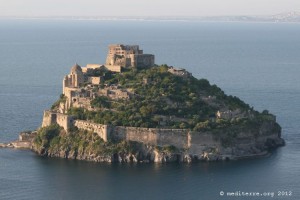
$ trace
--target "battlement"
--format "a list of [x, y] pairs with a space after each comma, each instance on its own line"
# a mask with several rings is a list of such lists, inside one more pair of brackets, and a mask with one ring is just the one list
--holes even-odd
[[188, 141], [190, 137], [188, 129], [168, 129], [148, 128], [132, 127], [118, 126], [114, 126], [94, 123], [89, 121], [83, 120], [74, 120], [72, 116], [67, 115], [50, 111], [45, 111], [43, 119], [42, 127], [49, 126], [53, 124], [57, 124], [63, 128], [67, 132], [73, 127], [84, 130], [93, 132], [95, 133], [106, 142], [110, 140], [120, 140], [135, 141], [140, 142], [146, 144], [163, 146], [166, 145], [173, 145], [179, 148], [188, 148], [189, 141]]
[[79, 129], [88, 130], [86, 131], [91, 131], [98, 134], [98, 136], [104, 140], [106, 143], [110, 138], [110, 136], [108, 130], [108, 125], [104, 125], [91, 122], [82, 120], [75, 120], [73, 125]]
[[63, 127], [66, 132], [68, 132], [69, 128], [72, 127], [73, 121], [73, 117], [68, 115], [51, 111], [45, 109], [43, 117], [42, 126], [43, 127], [49, 126], [53, 124], [57, 124], [62, 127]]
[[143, 54], [143, 50], [140, 50], [138, 45], [131, 45], [115, 44], [113, 45], [109, 45], [109, 48], [107, 57], [106, 62], [106, 66], [112, 66], [133, 67], [141, 67], [141, 68], [154, 66], [155, 59], [154, 55], [150, 54]]
[[42, 127], [48, 126], [52, 124], [57, 124], [63, 128], [67, 133], [70, 128], [75, 127], [82, 130], [90, 131], [97, 134], [101, 138], [106, 142], [110, 140], [121, 141], [123, 140], [128, 141], [134, 141], [146, 144], [157, 146], [167, 146], [172, 145], [180, 149], [184, 149], [189, 148], [195, 152], [204, 147], [197, 145], [204, 141], [208, 144], [212, 145], [217, 145], [218, 142], [214, 140], [213, 136], [211, 134], [198, 132], [192, 132], [187, 129], [173, 129], [151, 128], [132, 127], [118, 126], [107, 125], [94, 123], [90, 121], [82, 120], [74, 120], [72, 116], [64, 115], [66, 114], [57, 113], [49, 111], [45, 111], [43, 121]]

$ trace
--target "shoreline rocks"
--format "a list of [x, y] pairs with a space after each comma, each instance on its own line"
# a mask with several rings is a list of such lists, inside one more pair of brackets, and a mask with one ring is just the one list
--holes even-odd
[[27, 141], [12, 141], [14, 142], [4, 143], [0, 143], [0, 148], [9, 148], [24, 149], [31, 149], [32, 143], [33, 142]]
[[242, 143], [238, 140], [229, 147], [215, 146], [211, 146], [208, 144], [204, 144], [196, 151], [191, 151], [191, 149], [184, 149], [166, 150], [165, 148], [139, 143], [135, 150], [135, 153], [123, 151], [125, 150], [120, 148], [119, 152], [103, 154], [85, 150], [80, 153], [69, 148], [65, 149], [55, 149], [50, 150], [43, 147], [39, 149], [36, 148], [33, 141], [38, 132], [34, 131], [32, 132], [20, 133], [19, 140], [14, 141], [7, 143], [0, 143], [0, 148], [8, 148], [27, 149], [33, 151], [41, 156], [48, 157], [55, 157], [67, 159], [90, 161], [95, 162], [118, 163], [168, 163], [172, 162], [185, 163], [191, 163], [205, 161], [226, 161], [233, 160], [250, 159], [269, 156], [272, 150], [285, 145], [285, 142], [277, 132], [269, 135], [262, 135], [261, 137], [257, 137], [254, 142], [250, 134], [243, 134], [243, 138], [244, 142]]
[[[27, 149], [35, 152], [40, 156], [49, 157], [49, 158], [53, 157], [65, 159], [76, 160], [89, 161], [94, 162], [117, 163], [170, 163], [174, 162], [183, 163], [192, 163], [204, 161], [212, 162], [213, 161], [227, 161], [258, 158], [267, 157], [272, 154], [267, 150], [257, 153], [241, 155], [225, 155], [208, 153], [204, 153], [201, 155], [197, 155], [189, 154], [185, 152], [173, 153], [158, 152], [154, 150], [146, 155], [142, 154], [146, 152], [139, 152], [136, 154], [129, 153], [127, 154], [121, 153], [117, 153], [110, 155], [106, 155], [86, 154], [78, 155], [74, 152], [66, 152], [60, 151], [55, 154], [49, 154], [45, 152], [38, 152], [33, 149], [31, 142], [16, 141], [9, 143], [0, 143], [0, 148], [6, 148]], [[276, 147], [285, 146], [282, 142], [281, 145]]]

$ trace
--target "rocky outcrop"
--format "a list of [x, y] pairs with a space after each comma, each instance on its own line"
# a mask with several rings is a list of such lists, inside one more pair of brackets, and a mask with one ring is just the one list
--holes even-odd
[[17, 141], [19, 140], [8, 143], [0, 143], [0, 147], [3, 148], [12, 148], [27, 149], [31, 149], [32, 145], [32, 142], [28, 141]]
[[35, 135], [36, 137], [37, 132], [35, 131], [31, 131], [27, 132], [21, 132], [19, 135], [19, 139], [8, 143], [0, 143], [0, 148], [12, 148], [27, 149], [31, 149], [32, 147], [33, 142]]
[[[121, 141], [127, 145], [120, 146], [118, 143], [110, 145], [119, 145], [118, 150], [101, 152], [88, 148], [74, 148], [72, 141], [74, 138], [63, 132], [60, 133], [65, 139], [71, 141], [66, 144], [60, 144], [56, 146], [42, 145], [38, 145], [33, 141], [37, 136], [38, 132], [28, 132], [20, 134], [19, 140], [7, 144], [1, 143], [0, 147], [4, 147], [30, 149], [34, 151], [39, 155], [49, 157], [57, 157], [67, 159], [85, 160], [86, 161], [114, 163], [112, 162], [123, 163], [152, 162], [157, 163], [180, 162], [188, 163], [202, 161], [235, 160], [265, 156], [269, 155], [270, 150], [285, 145], [284, 141], [281, 137], [281, 128], [276, 122], [272, 121], [262, 123], [258, 128], [250, 130], [242, 129], [238, 132], [232, 135], [227, 132], [228, 130], [209, 131], [201, 133], [194, 133], [190, 136], [193, 142], [189, 143], [189, 148], [178, 148], [174, 146], [167, 145], [161, 146], [136, 142], [132, 145], [126, 141]], [[81, 137], [82, 142], [91, 143], [91, 144], [101, 138], [96, 134], [84, 132], [86, 135]], [[88, 141], [90, 137], [94, 141]], [[103, 141], [105, 146], [107, 143]], [[108, 145], [106, 148], [110, 148]]]
[[[116, 152], [108, 153], [99, 153], [89, 150], [80, 151], [76, 150], [69, 150], [73, 147], [65, 147], [61, 146], [57, 149], [33, 148], [38, 154], [43, 156], [82, 160], [97, 162], [106, 162], [110, 163], [115, 162], [121, 163], [150, 162], [158, 163], [179, 162], [192, 163], [190, 162], [205, 161], [234, 160], [265, 156], [269, 155], [269, 150], [284, 145], [284, 140], [280, 138], [280, 129], [276, 123], [270, 123], [266, 124], [262, 124], [255, 134], [253, 130], [245, 131], [236, 134], [234, 138], [230, 138], [230, 145], [227, 140], [224, 133], [213, 133], [211, 132], [205, 133], [197, 139], [202, 139], [202, 142], [198, 142], [197, 145], [191, 143], [191, 148], [183, 149], [179, 149], [174, 146], [157, 146], [138, 143], [131, 151], [127, 151], [123, 147]], [[213, 138], [210, 142], [209, 138]]]

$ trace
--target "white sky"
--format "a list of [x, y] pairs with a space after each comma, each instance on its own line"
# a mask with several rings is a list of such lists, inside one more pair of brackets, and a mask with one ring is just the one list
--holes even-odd
[[96, 16], [94, 15], [101, 16], [205, 16], [228, 15], [268, 15], [291, 11], [300, 11], [300, 0], [0, 0], [0, 16]]

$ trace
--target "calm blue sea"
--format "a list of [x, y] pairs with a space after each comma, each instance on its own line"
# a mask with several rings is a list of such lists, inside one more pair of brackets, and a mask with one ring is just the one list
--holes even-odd
[[[275, 114], [282, 127], [282, 133], [287, 145], [274, 152], [270, 157], [258, 159], [228, 162], [187, 164], [102, 164], [41, 158], [29, 151], [6, 149], [0, 149], [0, 199], [43, 199], [48, 200], [57, 199], [68, 200], [87, 199], [116, 200], [128, 199], [147, 200], [161, 199], [172, 200], [257, 199], [300, 199], [300, 122], [300, 28], [299, 24], [259, 23], [154, 22], [148, 21], [75, 21], [53, 20], [0, 20], [0, 143], [16, 139], [20, 131], [36, 129], [41, 123], [43, 110], [50, 107], [60, 94], [63, 76], [69, 72], [71, 66], [76, 62], [82, 65], [89, 63], [104, 63], [109, 43], [139, 44], [144, 52], [156, 54], [156, 64], [166, 64], [185, 68], [198, 78], [207, 78], [210, 82], [219, 86], [228, 94], [236, 95], [258, 110], [266, 109]], [[259, 192], [263, 196], [255, 197], [227, 196], [227, 192], [240, 192]], [[293, 196], [277, 196], [281, 190]], [[222, 190], [224, 195], [219, 195]]]

